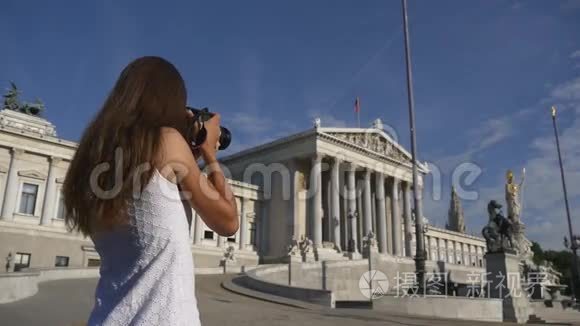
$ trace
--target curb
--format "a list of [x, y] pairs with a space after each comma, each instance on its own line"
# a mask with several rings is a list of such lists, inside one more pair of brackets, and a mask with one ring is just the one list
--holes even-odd
[[234, 280], [243, 278], [248, 276], [242, 275], [232, 276], [225, 280], [221, 284], [222, 288], [236, 294], [241, 295], [259, 300], [278, 304], [292, 307], [300, 309], [311, 310], [322, 310], [324, 307], [318, 305], [307, 303], [297, 300], [287, 298], [265, 293], [257, 291], [235, 284]]

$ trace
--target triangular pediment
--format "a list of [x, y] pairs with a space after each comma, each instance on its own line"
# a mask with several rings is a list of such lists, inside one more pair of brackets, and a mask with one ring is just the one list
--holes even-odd
[[41, 180], [45, 180], [46, 179], [46, 175], [38, 171], [34, 170], [26, 170], [22, 171], [19, 171], [18, 174], [19, 176], [24, 177], [32, 178]]
[[[412, 163], [412, 157], [410, 153], [399, 144], [392, 139], [387, 133], [381, 130], [372, 128], [367, 129], [359, 128], [320, 128], [318, 131], [350, 146], [354, 146], [374, 154], [380, 156], [403, 163], [410, 164]], [[419, 164], [420, 169], [424, 172], [428, 170], [424, 163]]]

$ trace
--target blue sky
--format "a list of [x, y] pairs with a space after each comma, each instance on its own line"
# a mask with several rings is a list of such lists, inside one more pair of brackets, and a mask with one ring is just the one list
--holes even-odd
[[[77, 141], [84, 127], [102, 103], [122, 68], [131, 60], [142, 55], [161, 55], [174, 63], [186, 79], [190, 105], [208, 106], [220, 113], [235, 135], [232, 151], [309, 128], [314, 117], [320, 117], [324, 126], [354, 126], [353, 100], [358, 95], [362, 101], [361, 123], [366, 124], [378, 117], [397, 131], [400, 142], [407, 148], [409, 143], [400, 1], [165, 1], [107, 1], [89, 2], [67, 1], [3, 1], [0, 16], [0, 86], [7, 87], [10, 80], [16, 81], [26, 101], [40, 97], [47, 105], [46, 117], [57, 125], [61, 137]], [[548, 107], [556, 103], [561, 108], [559, 118], [573, 215], [580, 234], [580, 56], [580, 1], [525, 1], [503, 0], [473, 1], [413, 1], [409, 1], [414, 71], [419, 157], [442, 170], [442, 199], [433, 200], [432, 188], [426, 191], [425, 212], [433, 224], [444, 225], [448, 204], [451, 173], [460, 163], [471, 162], [483, 169], [474, 184], [465, 187], [479, 192], [478, 200], [464, 200], [468, 228], [477, 234], [487, 219], [484, 206], [491, 197], [503, 200], [503, 181], [506, 168], [527, 169], [523, 216], [530, 238], [552, 248], [559, 248], [566, 230], [564, 209]]]

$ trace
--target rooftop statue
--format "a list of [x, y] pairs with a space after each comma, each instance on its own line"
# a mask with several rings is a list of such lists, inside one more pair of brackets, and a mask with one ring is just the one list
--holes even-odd
[[8, 88], [3, 96], [4, 97], [3, 108], [5, 110], [10, 110], [19, 112], [34, 116], [38, 116], [44, 111], [45, 107], [42, 101], [38, 99], [34, 102], [25, 102], [21, 103], [19, 99], [20, 92], [14, 82], [10, 82], [10, 88]]

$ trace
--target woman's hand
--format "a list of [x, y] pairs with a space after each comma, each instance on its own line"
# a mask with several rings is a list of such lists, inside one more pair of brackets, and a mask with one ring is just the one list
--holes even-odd
[[215, 161], [216, 157], [216, 153], [219, 146], [219, 139], [221, 131], [220, 128], [220, 120], [221, 118], [219, 114], [215, 113], [213, 117], [203, 123], [207, 133], [205, 142], [200, 146], [201, 153], [206, 163], [211, 163]]

